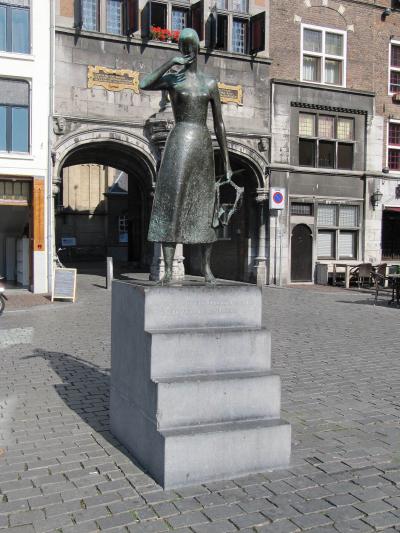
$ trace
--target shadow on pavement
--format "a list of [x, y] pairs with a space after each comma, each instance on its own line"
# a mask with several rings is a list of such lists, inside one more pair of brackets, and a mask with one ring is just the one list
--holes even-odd
[[35, 349], [33, 355], [25, 356], [24, 359], [43, 358], [54, 372], [60, 377], [62, 383], [53, 385], [57, 393], [67, 406], [73, 411], [96, 432], [100, 434], [106, 441], [121, 452], [139, 468], [144, 469], [110, 432], [109, 413], [110, 371], [78, 357], [66, 353], [54, 352], [39, 349]]
[[342, 300], [338, 300], [335, 302], [340, 303], [341, 303], [353, 305], [368, 305], [374, 307], [382, 307], [391, 309], [398, 309], [400, 308], [395, 305], [397, 304], [393, 304], [389, 305], [388, 301], [379, 301], [375, 304], [374, 305], [374, 300], [375, 299], [371, 298], [367, 300], [359, 300], [355, 301], [355, 300], [348, 301]]

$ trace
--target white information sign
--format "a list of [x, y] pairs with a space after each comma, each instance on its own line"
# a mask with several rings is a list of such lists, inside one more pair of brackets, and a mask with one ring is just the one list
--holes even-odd
[[272, 209], [278, 210], [282, 210], [285, 208], [286, 198], [286, 190], [285, 188], [277, 187], [271, 187], [270, 189], [269, 202], [269, 208]]

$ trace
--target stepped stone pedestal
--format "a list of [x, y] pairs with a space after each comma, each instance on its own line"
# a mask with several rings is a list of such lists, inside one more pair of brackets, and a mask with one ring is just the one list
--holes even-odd
[[224, 284], [213, 287], [189, 284], [165, 287], [114, 280], [112, 302], [111, 428], [112, 432], [163, 488], [173, 488], [242, 476], [289, 465], [290, 456], [291, 426], [280, 419], [280, 378], [271, 372], [270, 335], [261, 325], [261, 291], [258, 287], [242, 284]]

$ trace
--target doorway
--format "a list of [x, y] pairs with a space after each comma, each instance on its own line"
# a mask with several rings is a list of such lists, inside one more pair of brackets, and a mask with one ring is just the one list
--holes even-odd
[[293, 228], [291, 242], [291, 281], [296, 282], [308, 282], [312, 281], [312, 233], [310, 228], [304, 224], [298, 224]]
[[32, 267], [31, 262], [31, 182], [20, 179], [4, 180], [0, 180], [0, 277], [4, 277], [8, 283], [26, 287], [30, 286]]

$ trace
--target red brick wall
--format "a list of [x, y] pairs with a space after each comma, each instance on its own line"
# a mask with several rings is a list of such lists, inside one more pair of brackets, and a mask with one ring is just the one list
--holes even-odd
[[[346, 88], [376, 92], [376, 114], [394, 118], [400, 119], [400, 105], [393, 103], [392, 97], [388, 96], [389, 56], [389, 45], [391, 38], [400, 40], [400, 11], [395, 11], [389, 16], [382, 20], [383, 9], [391, 4], [390, 0], [380, 0], [378, 8], [373, 0], [359, 1], [345, 0], [341, 1], [305, 0], [271, 0], [270, 9], [270, 55], [273, 61], [270, 77], [293, 80], [300, 80], [301, 57], [300, 42], [301, 23], [347, 30], [347, 79]], [[338, 12], [341, 6], [345, 11]]]

